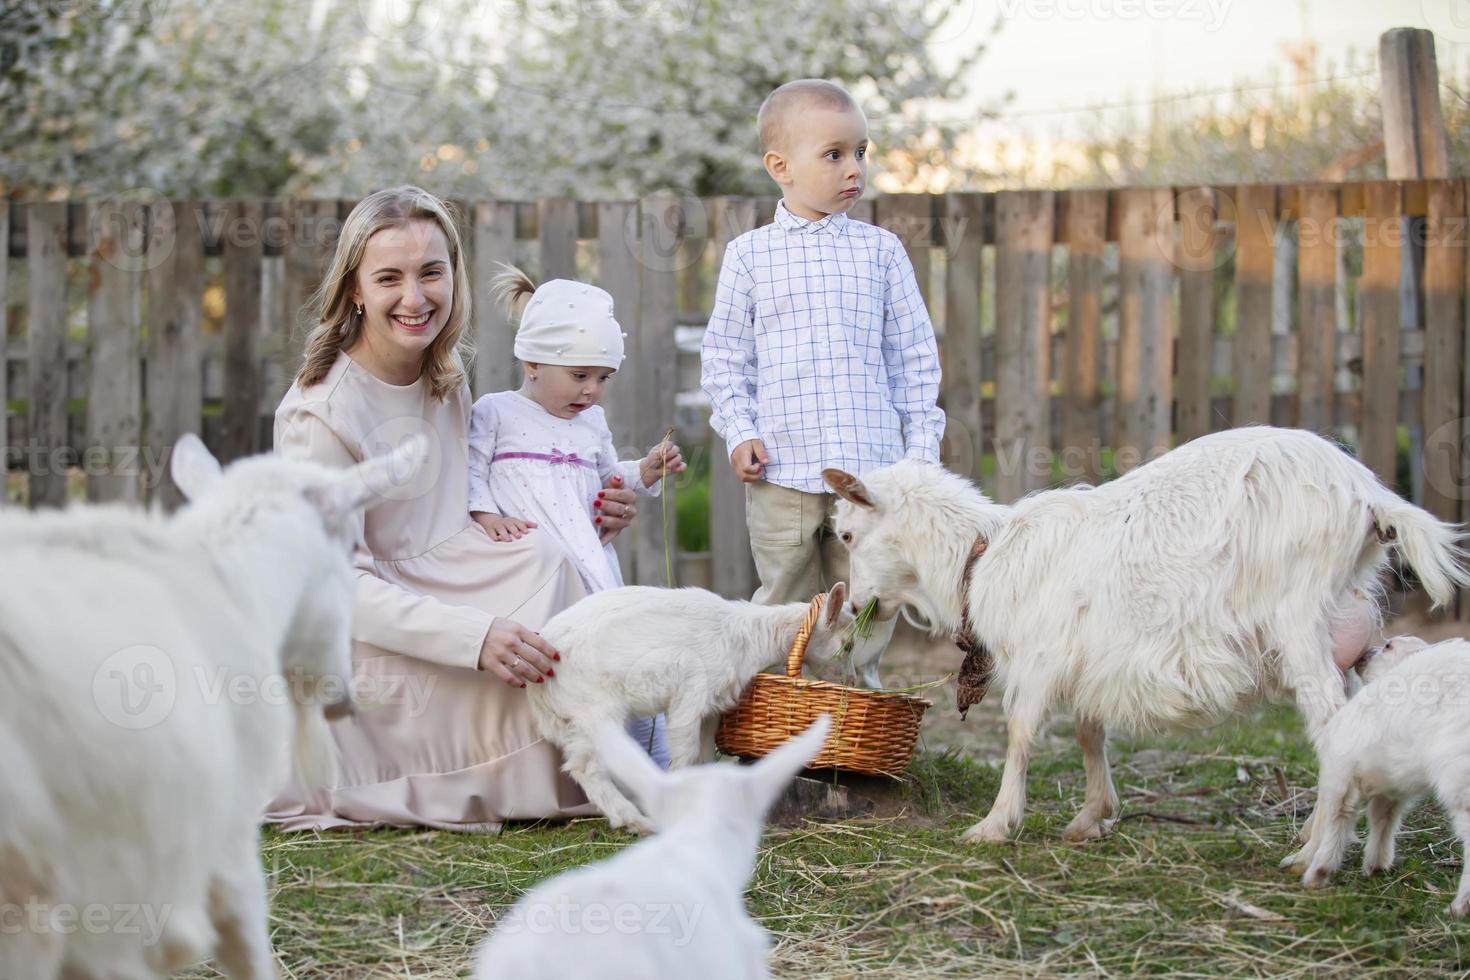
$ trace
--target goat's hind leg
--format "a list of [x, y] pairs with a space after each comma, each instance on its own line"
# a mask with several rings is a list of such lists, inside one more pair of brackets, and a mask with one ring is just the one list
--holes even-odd
[[1370, 798], [1368, 805], [1369, 833], [1363, 856], [1363, 873], [1370, 876], [1391, 868], [1395, 862], [1395, 839], [1404, 813], [1412, 800], [1398, 799], [1378, 793]]
[[1063, 832], [1064, 841], [1077, 842], [1100, 838], [1112, 828], [1114, 818], [1120, 813], [1120, 805], [1112, 779], [1106, 752], [1106, 734], [1104, 726], [1095, 720], [1079, 715], [1076, 720], [1077, 738], [1082, 749], [1086, 778], [1086, 789], [1083, 807]]
[[595, 805], [612, 827], [626, 827], [640, 834], [651, 834], [654, 829], [636, 805], [619, 790], [598, 759], [591, 740], [579, 728], [567, 734], [566, 742], [562, 747], [565, 757], [564, 769], [581, 786], [589, 801]]

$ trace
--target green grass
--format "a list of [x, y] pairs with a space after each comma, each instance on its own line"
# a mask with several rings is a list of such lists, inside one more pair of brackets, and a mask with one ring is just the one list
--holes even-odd
[[[1108, 838], [1074, 846], [1058, 839], [1081, 798], [1081, 759], [1075, 748], [1052, 750], [1032, 760], [1028, 814], [1017, 840], [1003, 845], [961, 845], [957, 836], [987, 808], [998, 784], [1000, 769], [952, 754], [919, 754], [901, 790], [901, 815], [773, 830], [767, 834], [748, 896], [749, 908], [773, 934], [772, 970], [782, 977], [962, 977], [1055, 974], [1213, 976], [1289, 976], [1438, 975], [1463, 969], [1470, 952], [1470, 930], [1443, 914], [1459, 877], [1459, 846], [1432, 805], [1414, 811], [1400, 837], [1401, 865], [1389, 876], [1366, 880], [1356, 871], [1357, 848], [1329, 887], [1312, 892], [1277, 867], [1311, 801], [1313, 763], [1291, 711], [1276, 708], [1209, 732], [1113, 744], [1111, 755], [1124, 814]], [[471, 949], [521, 892], [549, 875], [609, 856], [634, 840], [594, 819], [559, 825], [515, 825], [498, 836], [396, 831], [302, 835], [266, 834], [262, 859], [272, 880], [275, 947], [287, 977], [462, 976]]]

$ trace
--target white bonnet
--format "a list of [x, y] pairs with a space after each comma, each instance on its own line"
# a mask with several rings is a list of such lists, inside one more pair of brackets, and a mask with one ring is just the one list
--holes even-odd
[[614, 315], [614, 301], [606, 291], [588, 284], [562, 279], [547, 281], [536, 288], [522, 311], [514, 346], [514, 355], [522, 361], [563, 366], [597, 366], [618, 369], [624, 358], [624, 334]]

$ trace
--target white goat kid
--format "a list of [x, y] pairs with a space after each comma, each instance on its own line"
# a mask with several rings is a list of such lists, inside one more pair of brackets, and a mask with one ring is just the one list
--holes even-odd
[[[531, 709], [542, 735], [562, 749], [565, 768], [612, 825], [648, 832], [651, 826], [605, 774], [593, 749], [593, 734], [599, 724], [664, 713], [670, 766], [676, 768], [713, 757], [714, 735], [721, 715], [732, 708], [756, 673], [784, 657], [809, 611], [809, 602], [767, 606], [723, 598], [700, 588], [666, 589], [633, 586], [606, 590], [583, 599], [554, 617], [540, 632], [562, 655], [554, 681], [528, 689]], [[846, 608], [846, 585], [838, 582], [827, 595], [807, 647], [807, 659], [816, 666], [831, 661], [853, 616]]]
[[[989, 816], [965, 832], [966, 841], [998, 841], [1008, 838], [1022, 820], [1029, 748], [1050, 709], [1070, 706], [1088, 774], [1084, 806], [1064, 833], [1072, 841], [1100, 835], [1119, 808], [1104, 749], [1107, 729], [1141, 732], [1217, 723], [1264, 694], [1292, 692], [1314, 741], [1346, 698], [1342, 671], [1357, 659], [1378, 621], [1379, 577], [1393, 548], [1411, 566], [1436, 604], [1444, 604], [1467, 579], [1455, 529], [1401, 499], [1340, 448], [1308, 432], [1259, 427], [1230, 430], [1197, 439], [1105, 485], [1038, 492], [1010, 506], [991, 503], [972, 483], [931, 464], [907, 460], [858, 478], [836, 470], [824, 471], [828, 483], [841, 496], [835, 526], [850, 550], [853, 604], [880, 596], [880, 618], [912, 603], [938, 632], [960, 631], [965, 619], [996, 660], [996, 681], [1003, 685], [1009, 744], [1001, 787]], [[967, 564], [973, 564], [968, 594], [961, 594]]]
[[1416, 637], [1402, 636], [1387, 641], [1382, 650], [1365, 658], [1358, 670], [1366, 683], [1328, 724], [1321, 740], [1318, 796], [1319, 830], [1304, 848], [1281, 863], [1303, 873], [1303, 883], [1310, 887], [1323, 886], [1340, 866], [1363, 801], [1367, 802], [1370, 832], [1363, 854], [1362, 872], [1369, 876], [1394, 866], [1395, 838], [1403, 815], [1422, 796], [1433, 792], [1461, 841], [1467, 859], [1449, 913], [1460, 919], [1470, 912], [1470, 642], [1458, 638], [1431, 645]]
[[698, 978], [702, 980], [758, 980], [767, 976], [768, 935], [747, 913], [742, 896], [753, 872], [765, 815], [794, 776], [821, 751], [831, 720], [824, 714], [807, 730], [751, 766], [717, 764], [664, 773], [616, 723], [601, 723], [596, 735], [597, 753], [611, 775], [633, 795], [658, 830], [657, 836], [631, 846], [610, 859], [557, 876], [525, 893], [475, 957], [473, 980], [563, 980], [574, 977], [634, 980], [653, 978]]
[[308, 773], [330, 769], [333, 749], [325, 720], [350, 711], [351, 552], [363, 505], [423, 462], [424, 440], [346, 471], [265, 456], [246, 459], [223, 471], [194, 436], [175, 445], [170, 468], [191, 503], [172, 518], [110, 506], [0, 516], [0, 753], [0, 910], [40, 909], [20, 930], [0, 929], [0, 978], [159, 978], [213, 954], [223, 972], [236, 980], [275, 977], [258, 843], [259, 815], [285, 778], [294, 717], [298, 765]]

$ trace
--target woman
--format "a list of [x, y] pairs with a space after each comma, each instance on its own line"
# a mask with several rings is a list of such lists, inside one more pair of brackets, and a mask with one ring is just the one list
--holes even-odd
[[[532, 683], [554, 683], [558, 653], [533, 630], [585, 594], [574, 566], [545, 534], [497, 543], [469, 518], [466, 438], [470, 403], [463, 366], [471, 294], [457, 229], [443, 203], [415, 186], [379, 191], [360, 202], [349, 215], [314, 305], [320, 320], [308, 339], [302, 369], [275, 413], [276, 451], [341, 467], [383, 452], [418, 432], [430, 437], [430, 460], [413, 480], [381, 491], [389, 499], [369, 513], [362, 528], [352, 628], [354, 676], [361, 707], [355, 719], [334, 726], [342, 762], [336, 787], [310, 801], [294, 786], [270, 805], [267, 819], [291, 830], [374, 824], [417, 825], [460, 830], [497, 829], [505, 819], [576, 816], [594, 813], [577, 785], [560, 772], [560, 755], [535, 730], [522, 690]], [[632, 490], [604, 490], [604, 523], [617, 531], [634, 515]]]

